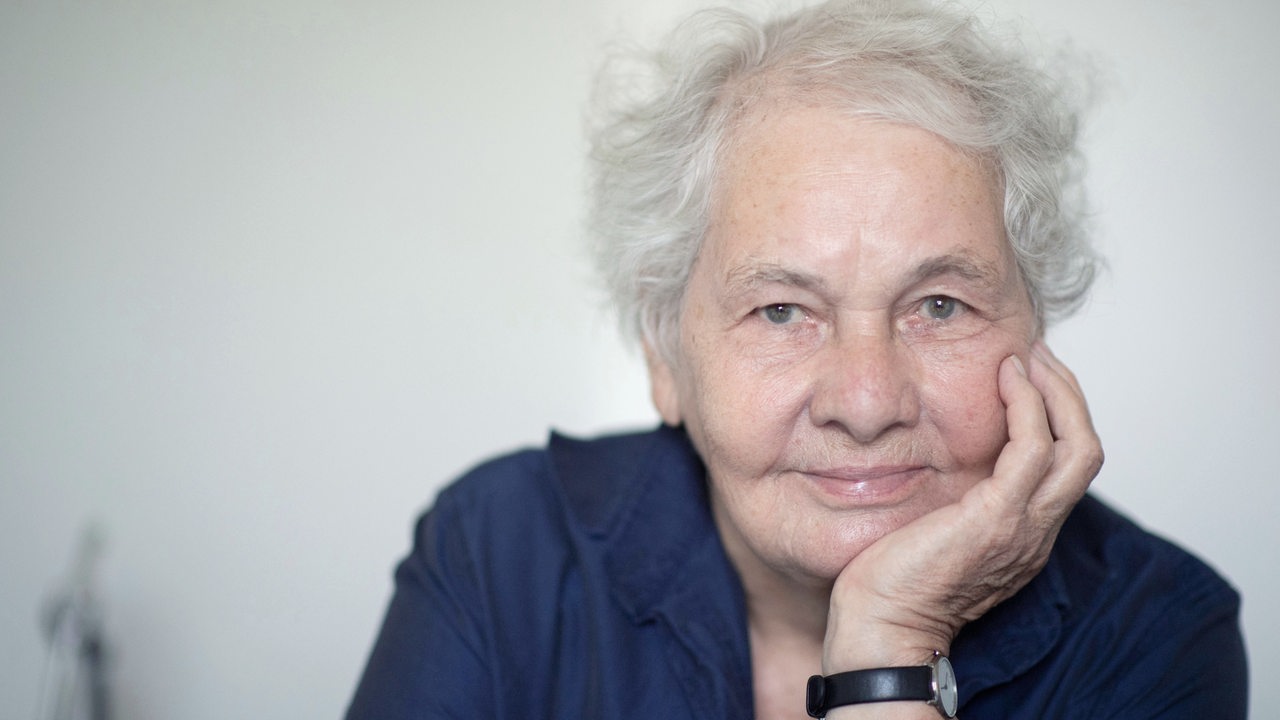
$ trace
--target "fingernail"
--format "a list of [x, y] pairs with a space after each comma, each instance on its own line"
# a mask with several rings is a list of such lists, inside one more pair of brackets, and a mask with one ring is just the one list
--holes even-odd
[[1017, 370], [1022, 377], [1027, 377], [1027, 373], [1025, 368], [1020, 358], [1016, 355], [1012, 355], [1011, 357], [1014, 365]]

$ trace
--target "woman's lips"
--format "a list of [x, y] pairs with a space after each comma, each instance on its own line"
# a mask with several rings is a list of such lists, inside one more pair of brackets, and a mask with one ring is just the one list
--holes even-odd
[[894, 465], [886, 466], [813, 469], [802, 471], [803, 475], [840, 504], [859, 506], [892, 505], [910, 496], [915, 490], [918, 483], [926, 473], [928, 467], [920, 465]]

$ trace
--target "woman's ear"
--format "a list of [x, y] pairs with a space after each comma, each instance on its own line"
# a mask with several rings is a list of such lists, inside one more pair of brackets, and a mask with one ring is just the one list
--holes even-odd
[[669, 361], [647, 341], [644, 342], [644, 352], [650, 380], [652, 402], [662, 418], [664, 423], [673, 427], [679, 426], [682, 420], [680, 408], [679, 395], [674, 369]]

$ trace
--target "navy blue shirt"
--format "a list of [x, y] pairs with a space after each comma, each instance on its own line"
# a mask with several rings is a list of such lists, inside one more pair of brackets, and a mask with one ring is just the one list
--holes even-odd
[[[663, 428], [652, 432], [581, 441], [553, 435], [547, 449], [518, 453], [482, 465], [445, 490], [418, 523], [412, 553], [397, 567], [395, 595], [348, 713], [348, 720], [429, 718], [704, 719], [753, 717], [752, 676], [742, 587], [712, 524], [701, 463], [682, 430]], [[1146, 533], [1095, 499], [1086, 497], [1068, 518], [1046, 567], [1026, 588], [962, 630], [950, 652], [959, 682], [961, 718], [1245, 719], [1247, 671], [1238, 623], [1239, 596], [1203, 562]], [[796, 677], [796, 705], [803, 709], [805, 677]]]

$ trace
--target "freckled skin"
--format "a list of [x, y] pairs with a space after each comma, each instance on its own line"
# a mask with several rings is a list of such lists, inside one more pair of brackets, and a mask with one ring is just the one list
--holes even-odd
[[[708, 467], [713, 507], [725, 545], [744, 579], [767, 576], [812, 587], [828, 586], [852, 558], [882, 536], [957, 498], [989, 473], [1008, 436], [996, 384], [998, 365], [1011, 353], [1025, 357], [1036, 332], [1032, 309], [1004, 235], [1000, 185], [985, 166], [924, 130], [861, 120], [818, 108], [797, 107], [758, 115], [739, 130], [721, 168], [708, 236], [690, 277], [681, 318], [679, 351], [674, 363], [651, 360], [654, 400], [667, 423], [684, 423]], [[953, 312], [936, 316], [928, 309], [935, 297], [958, 299]], [[880, 480], [876, 468], [907, 469]]]

